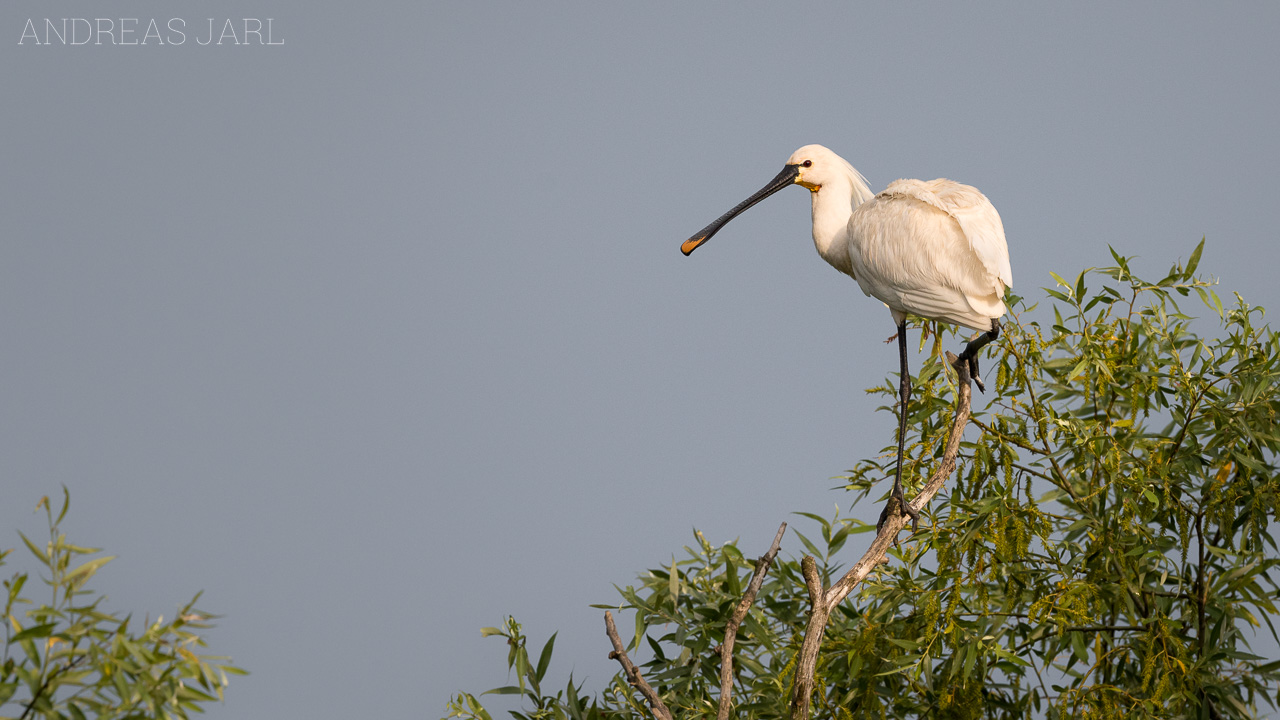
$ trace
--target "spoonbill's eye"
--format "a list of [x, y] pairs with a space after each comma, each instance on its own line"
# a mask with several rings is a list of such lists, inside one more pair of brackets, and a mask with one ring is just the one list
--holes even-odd
[[802, 166], [807, 168], [812, 166], [812, 164], [813, 164], [811, 160], [805, 160], [802, 164]]

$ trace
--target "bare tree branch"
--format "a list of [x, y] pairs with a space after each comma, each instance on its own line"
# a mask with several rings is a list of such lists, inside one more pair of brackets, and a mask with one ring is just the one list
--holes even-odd
[[616, 660], [620, 663], [629, 682], [632, 686], [637, 687], [648, 702], [652, 712], [658, 720], [673, 720], [670, 711], [654, 690], [643, 678], [639, 670], [628, 657], [613, 620], [611, 612], [606, 611], [605, 616], [606, 627], [608, 636], [614, 648], [609, 657]]
[[[831, 609], [825, 601], [825, 595], [816, 567], [816, 563], [812, 557], [805, 556], [802, 561], [802, 569], [810, 595], [811, 609], [802, 644], [794, 682], [791, 705], [792, 709], [791, 716], [792, 720], [803, 720], [807, 718], [814, 681], [817, 657], [825, 628]], [[884, 530], [888, 529], [891, 523], [900, 521], [896, 515], [884, 526]], [[882, 529], [881, 536], [889, 536]]]
[[806, 555], [802, 561], [802, 572], [809, 593], [811, 609], [815, 609], [821, 606], [823, 602], [824, 596], [823, 586], [816, 567], [816, 563], [812, 557]]
[[[809, 714], [816, 664], [827, 621], [831, 613], [885, 556], [900, 531], [906, 525], [909, 516], [900, 512], [887, 518], [868, 551], [838, 582], [823, 592], [814, 561], [808, 557], [803, 558], [802, 566], [811, 598], [812, 608], [805, 632], [792, 693], [791, 720], [805, 720]], [[957, 406], [941, 464], [909, 506], [918, 511], [923, 509], [941, 488], [954, 469], [963, 432], [970, 418], [971, 392], [969, 366], [948, 351], [947, 360], [959, 374]]]
[[721, 688], [717, 720], [728, 720], [731, 705], [733, 674], [733, 651], [738, 630], [749, 610], [764, 580], [766, 574], [777, 554], [787, 526], [784, 521], [780, 527], [767, 553], [757, 561], [756, 567], [745, 594], [739, 603], [725, 628], [725, 637], [720, 649], [722, 663], [721, 672]]

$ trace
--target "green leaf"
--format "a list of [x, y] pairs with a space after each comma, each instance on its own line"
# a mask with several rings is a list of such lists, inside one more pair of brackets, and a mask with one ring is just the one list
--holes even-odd
[[821, 558], [825, 557], [824, 555], [809, 539], [799, 532], [793, 530], [794, 534], [799, 538], [807, 550], [816, 558]]
[[1044, 504], [1055, 501], [1059, 498], [1066, 495], [1066, 491], [1060, 488], [1055, 488], [1047, 492], [1035, 501], [1039, 504]]
[[1123, 270], [1127, 268], [1127, 259], [1116, 252], [1112, 246], [1108, 245], [1108, 250], [1116, 263], [1117, 263], [1117, 267]]
[[635, 614], [635, 635], [630, 645], [630, 649], [638, 648], [641, 638], [644, 637], [648, 626], [644, 613], [637, 611]]
[[1195, 271], [1198, 266], [1203, 248], [1206, 240], [1203, 238], [1193, 251], [1186, 265], [1184, 273], [1184, 277], [1189, 279], [1193, 276]]
[[56, 627], [56, 623], [44, 623], [27, 628], [13, 635], [9, 640], [9, 644], [19, 643], [23, 641], [35, 638], [42, 638], [49, 637], [53, 632]]
[[48, 555], [31, 541], [21, 532], [17, 532], [29, 550], [47, 566], [51, 565]]
[[828, 525], [827, 519], [815, 513], [803, 512], [795, 512], [793, 514], [805, 517], [815, 521], [824, 527]]
[[1067, 281], [1055, 272], [1049, 271], [1051, 276], [1059, 285], [1068, 289], [1068, 291], [1071, 291], [1072, 287]]
[[491, 716], [483, 706], [477, 701], [475, 697], [468, 693], [465, 693], [461, 696], [464, 697], [469, 710], [475, 716], [484, 720], [492, 720]]
[[73, 586], [78, 586], [82, 584], [94, 575], [98, 569], [115, 558], [115, 556], [107, 556], [86, 562], [68, 573], [64, 577], [64, 581]]
[[1082, 374], [1087, 367], [1091, 364], [1089, 359], [1085, 358], [1078, 363], [1069, 374], [1066, 379], [1067, 382], [1073, 382], [1078, 376]]
[[558, 633], [553, 633], [542, 650], [535, 673], [538, 681], [540, 681], [544, 678], [551, 659], [555, 640]]
[[8, 587], [9, 601], [10, 606], [17, 599], [28, 577], [25, 573], [20, 573], [15, 575], [13, 579], [7, 582]]
[[514, 663], [514, 670], [521, 688], [523, 692], [525, 680], [529, 675], [528, 659], [527, 654], [523, 646], [514, 648], [515, 652]]
[[963, 674], [966, 678], [971, 676], [972, 670], [980, 653], [980, 644], [974, 643], [969, 645], [966, 651], [966, 656], [963, 665]]
[[1084, 639], [1084, 633], [1077, 631], [1069, 632], [1070, 638], [1070, 644], [1074, 657], [1082, 663], [1088, 664], [1089, 654]]
[[731, 553], [723, 553], [724, 561], [725, 590], [731, 596], [736, 597], [742, 594], [740, 582], [738, 575], [738, 570]]
[[582, 704], [578, 691], [574, 686], [572, 672], [565, 691], [566, 704], [567, 702], [570, 717], [574, 720], [585, 720]]
[[53, 523], [55, 526], [60, 525], [69, 510], [70, 504], [70, 496], [69, 491], [65, 484], [62, 487], [64, 495], [64, 502], [61, 510], [57, 518]]

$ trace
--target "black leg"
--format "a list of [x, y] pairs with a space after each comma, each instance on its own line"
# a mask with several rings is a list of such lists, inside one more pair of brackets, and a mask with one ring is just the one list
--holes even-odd
[[906, 336], [906, 326], [905, 321], [898, 326], [898, 340], [900, 359], [900, 401], [897, 463], [894, 484], [889, 501], [881, 515], [877, 527], [878, 531], [890, 515], [895, 504], [895, 500], [900, 511], [912, 517], [912, 528], [914, 533], [918, 528], [918, 512], [911, 508], [907, 502], [901, 483], [902, 466], [903, 467], [908, 404], [911, 392], [911, 383], [908, 368], [908, 354]]
[[965, 360], [969, 363], [970, 375], [980, 391], [985, 392], [985, 386], [979, 375], [977, 356], [978, 351], [987, 344], [997, 339], [1000, 333], [1001, 325], [998, 319], [992, 319], [992, 329], [969, 342], [959, 356], [960, 360]]

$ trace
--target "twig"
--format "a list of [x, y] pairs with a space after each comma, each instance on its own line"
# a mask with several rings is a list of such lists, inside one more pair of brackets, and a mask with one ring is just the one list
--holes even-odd
[[780, 527], [767, 553], [757, 560], [756, 567], [745, 594], [739, 603], [725, 628], [725, 638], [720, 648], [721, 662], [721, 688], [717, 720], [728, 720], [731, 705], [733, 674], [733, 651], [738, 630], [749, 610], [764, 580], [766, 574], [777, 554], [787, 526], [784, 521]]
[[637, 687], [648, 702], [652, 712], [658, 720], [673, 720], [670, 711], [650, 685], [643, 678], [638, 668], [631, 662], [626, 653], [610, 612], [606, 610], [605, 617], [606, 628], [608, 636], [614, 648], [609, 657], [616, 660], [620, 663], [629, 682], [632, 686]]
[[[817, 659], [829, 615], [882, 560], [909, 518], [907, 514], [899, 512], [886, 519], [871, 546], [857, 563], [835, 584], [823, 592], [813, 559], [805, 557], [802, 566], [811, 597], [812, 608], [802, 644], [791, 700], [791, 720], [805, 720], [809, 714]], [[909, 506], [916, 511], [923, 509], [940, 489], [954, 470], [962, 436], [970, 417], [971, 392], [969, 364], [948, 351], [947, 360], [959, 374], [957, 406], [941, 464]]]
[[45, 679], [26, 705], [22, 714], [19, 720], [24, 720], [30, 716], [34, 709], [38, 701], [48, 688], [51, 682], [59, 675], [71, 670], [83, 661], [87, 659], [88, 655], [82, 655], [62, 667], [54, 669]]
[[1031, 444], [1027, 441], [1023, 439], [1003, 433], [991, 426], [976, 419], [972, 419], [971, 422], [984, 430], [985, 432], [1011, 444], [1039, 455], [1046, 455], [1047, 453]]

